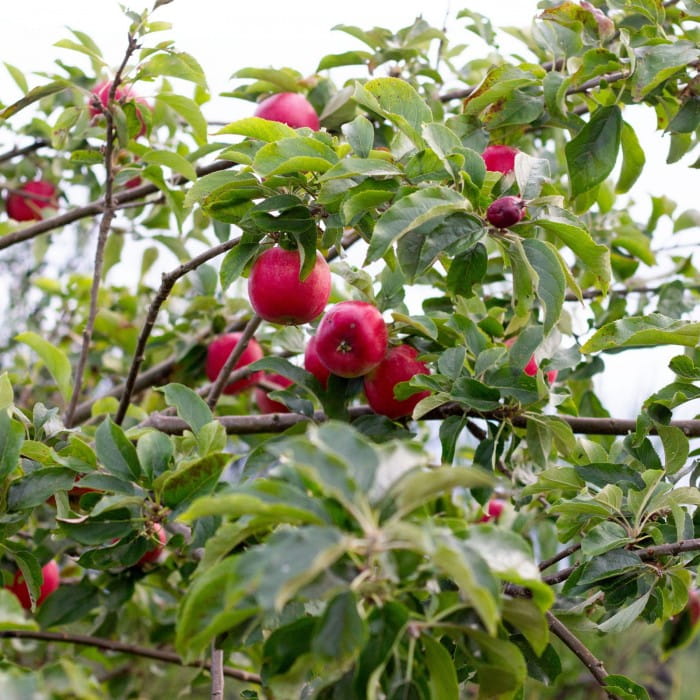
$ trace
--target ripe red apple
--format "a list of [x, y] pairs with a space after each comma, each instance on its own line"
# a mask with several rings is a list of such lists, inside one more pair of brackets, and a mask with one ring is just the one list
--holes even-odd
[[486, 217], [489, 223], [498, 228], [507, 228], [516, 224], [523, 218], [525, 210], [525, 205], [522, 198], [514, 196], [506, 196], [495, 200], [487, 209]]
[[[537, 374], [538, 364], [533, 353], [522, 371], [529, 376], [534, 376]], [[558, 370], [550, 370], [544, 373], [549, 384], [554, 384], [558, 375]], [[509, 338], [504, 343], [507, 347], [511, 347], [515, 343], [515, 338]]]
[[320, 130], [320, 121], [314, 108], [304, 96], [298, 93], [285, 92], [273, 95], [260, 102], [253, 115], [261, 118], [284, 123], [293, 128], [308, 127], [314, 130]]
[[248, 281], [248, 292], [252, 307], [259, 316], [270, 322], [288, 325], [298, 325], [312, 320], [322, 313], [329, 299], [331, 288], [330, 269], [325, 259], [317, 252], [315, 264], [310, 273], [304, 280], [300, 280], [301, 259], [298, 251], [285, 250], [277, 245], [264, 251], [255, 261], [252, 267]]
[[[6, 208], [9, 217], [16, 221], [42, 220], [41, 209], [47, 208], [58, 209], [57, 189], [53, 184], [44, 180], [36, 180], [25, 183], [18, 188], [18, 192], [13, 192], [8, 196]], [[30, 196], [24, 196], [20, 192], [26, 192]]]
[[[88, 106], [90, 117], [95, 118], [102, 115], [103, 111], [99, 104], [104, 108], [108, 107], [109, 100], [109, 96], [112, 85], [112, 81], [103, 81], [94, 86], [91, 91], [91, 96]], [[146, 108], [151, 109], [145, 99], [135, 95], [129, 86], [120, 85], [115, 92], [114, 100], [118, 102], [133, 100], [142, 106], [138, 109]], [[139, 120], [141, 124], [141, 128], [136, 138], [143, 136], [146, 132], [146, 125], [143, 119], [139, 115]]]
[[505, 501], [498, 499], [492, 499], [487, 502], [484, 514], [480, 517], [479, 522], [483, 522], [498, 521], [505, 507]]
[[418, 392], [406, 399], [400, 400], [394, 397], [394, 389], [397, 384], [409, 380], [417, 374], [429, 374], [429, 368], [423, 363], [416, 359], [418, 353], [416, 349], [409, 345], [404, 344], [390, 348], [382, 361], [364, 377], [364, 390], [370, 407], [377, 413], [393, 419], [411, 415], [417, 403], [431, 393], [427, 391]]
[[315, 377], [324, 388], [327, 388], [328, 381], [331, 373], [325, 365], [320, 360], [317, 349], [318, 339], [314, 334], [309, 340], [306, 346], [304, 356], [304, 368]]
[[519, 151], [515, 148], [504, 145], [489, 145], [481, 155], [488, 171], [500, 172], [504, 174], [508, 174], [514, 170], [514, 165], [515, 157]]
[[167, 536], [163, 527], [158, 523], [154, 523], [152, 527], [151, 538], [152, 540], [154, 535], [157, 538], [158, 542], [153, 548], [144, 553], [138, 561], [136, 565], [141, 566], [145, 564], [153, 563], [157, 561], [161, 554], [167, 541]]
[[[260, 412], [264, 414], [271, 413], [286, 413], [290, 410], [282, 403], [269, 398], [268, 394], [272, 389], [268, 390], [261, 387], [256, 387], [254, 393], [254, 398]], [[278, 374], [264, 375], [264, 381], [269, 384], [274, 384], [276, 389], [283, 389], [295, 383], [290, 379]]]
[[[60, 573], [58, 565], [53, 559], [41, 568], [43, 580], [40, 588], [40, 592], [36, 602], [37, 607], [52, 593], [59, 587], [60, 577]], [[19, 569], [14, 576], [13, 582], [5, 588], [15, 594], [24, 609], [29, 610], [31, 607], [31, 602], [27, 585]]]
[[[233, 352], [243, 333], [234, 332], [220, 336], [208, 346], [205, 369], [208, 379], [214, 382], [229, 356]], [[255, 339], [251, 338], [233, 369], [238, 369], [258, 360], [263, 357], [262, 349]], [[257, 371], [246, 377], [228, 384], [223, 392], [230, 395], [238, 393], [257, 383], [264, 373]]]
[[690, 619], [691, 625], [695, 625], [700, 619], [700, 592], [696, 589], [691, 589], [689, 592], [687, 608]]
[[386, 354], [388, 345], [388, 332], [381, 314], [377, 308], [368, 302], [358, 301], [345, 301], [335, 305], [324, 315], [318, 327], [316, 348], [319, 359], [331, 373], [346, 378], [359, 377], [366, 374], [380, 363]]

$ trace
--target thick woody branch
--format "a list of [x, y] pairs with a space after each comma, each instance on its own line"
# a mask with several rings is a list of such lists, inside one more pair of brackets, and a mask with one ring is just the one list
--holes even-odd
[[[309, 419], [297, 413], [242, 416], [225, 416], [218, 419], [230, 434], [274, 433], [283, 431], [299, 422]], [[636, 421], [626, 419], [577, 417], [564, 415], [555, 416], [568, 424], [574, 433], [588, 435], [625, 435], [636, 430]], [[420, 420], [441, 420], [450, 416], [460, 415], [491, 420], [509, 420], [515, 427], [526, 427], [528, 417], [519, 415], [508, 417], [501, 411], [485, 412], [477, 412], [471, 411], [456, 403], [448, 403], [429, 412]], [[143, 424], [151, 425], [165, 432], [176, 434], [181, 433], [188, 428], [185, 422], [178, 418], [165, 417], [168, 420], [161, 420], [162, 416], [154, 415]], [[671, 421], [669, 425], [677, 427], [688, 437], [700, 437], [700, 420]], [[350, 419], [373, 413], [368, 406], [357, 406], [349, 409]], [[313, 419], [316, 423], [328, 420], [323, 412], [317, 412]], [[235, 379], [246, 375], [246, 367], [236, 371]], [[653, 428], [650, 433], [656, 434]]]
[[[211, 664], [207, 662], [199, 663], [187, 663], [178, 655], [172, 652], [139, 646], [101, 638], [84, 635], [30, 630], [0, 630], [0, 638], [13, 639], [29, 639], [50, 642], [66, 643], [92, 647], [151, 659], [175, 665], [211, 670]], [[260, 684], [261, 680], [258, 674], [253, 673], [227, 666], [223, 666], [223, 675], [246, 682]]]
[[543, 571], [578, 551], [581, 547], [581, 543], [574, 543], [550, 558], [539, 563], [539, 567], [540, 571]]
[[[602, 662], [559, 620], [550, 612], [546, 613], [548, 625], [553, 634], [559, 638], [581, 661], [586, 667], [601, 687], [605, 687], [608, 674]], [[608, 693], [608, 698], [618, 698], [615, 695]]]

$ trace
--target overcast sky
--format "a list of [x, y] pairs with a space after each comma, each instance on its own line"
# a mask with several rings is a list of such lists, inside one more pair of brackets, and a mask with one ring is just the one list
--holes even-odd
[[[330, 31], [337, 24], [353, 24], [365, 28], [380, 26], [396, 29], [408, 25], [420, 14], [434, 26], [447, 25], [453, 43], [469, 43], [477, 54], [488, 50], [475, 36], [463, 30], [463, 22], [454, 18], [462, 6], [487, 15], [496, 26], [527, 26], [537, 13], [537, 0], [353, 0], [345, 3], [328, 0], [251, 0], [244, 2], [217, 0], [176, 0], [158, 9], [153, 18], [173, 23], [173, 30], [161, 36], [174, 39], [177, 47], [192, 54], [203, 65], [213, 95], [232, 88], [231, 73], [244, 66], [294, 67], [304, 73], [312, 73], [322, 55], [363, 48], [360, 42], [343, 33]], [[127, 23], [116, 0], [66, 0], [57, 3], [46, 0], [23, 0], [3, 14], [3, 59], [27, 72], [52, 70], [52, 62], [59, 57], [71, 62], [81, 61], [77, 54], [53, 47], [55, 41], [70, 36], [66, 26], [89, 33], [102, 49], [105, 59], [115, 67], [125, 51]], [[643, 220], [649, 212], [648, 195], [666, 194], [678, 202], [680, 210], [697, 206], [698, 170], [688, 170], [686, 164], [665, 165], [668, 143], [655, 132], [655, 117], [651, 109], [624, 113], [636, 129], [647, 154], [648, 167], [632, 193], [639, 203], [634, 211]], [[638, 351], [605, 357], [611, 371], [600, 381], [602, 389], [612, 373], [626, 390], [608, 392], [606, 403], [614, 415], [632, 415], [642, 398], [672, 378], [665, 366], [668, 357], [681, 351], [680, 347], [631, 361]], [[237, 100], [216, 98], [205, 108], [208, 119], [230, 121], [251, 113], [250, 104]], [[0, 98], [6, 105], [19, 97], [18, 89], [0, 66]], [[504, 33], [500, 37], [502, 51], [518, 51], [518, 44]], [[659, 246], [673, 242], [670, 230], [663, 226]], [[124, 4], [137, 11], [153, 5], [136, 0]], [[44, 78], [30, 76], [30, 85], [40, 84]]]

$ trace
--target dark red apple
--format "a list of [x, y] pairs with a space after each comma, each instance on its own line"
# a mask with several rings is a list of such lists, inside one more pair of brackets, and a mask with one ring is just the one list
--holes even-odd
[[[52, 593], [59, 587], [60, 579], [60, 573], [58, 565], [54, 560], [52, 560], [42, 567], [42, 574], [43, 580], [40, 588], [40, 592], [36, 602], [38, 606]], [[29, 610], [31, 607], [31, 601], [28, 588], [23, 576], [19, 570], [14, 575], [13, 582], [5, 588], [15, 594], [24, 609]]]
[[293, 128], [308, 127], [317, 131], [320, 127], [320, 121], [314, 108], [304, 96], [298, 93], [285, 92], [273, 95], [260, 102], [253, 115], [261, 118], [284, 123]]
[[689, 592], [687, 607], [688, 612], [691, 624], [694, 626], [700, 619], [700, 592], [696, 589], [691, 589]]
[[429, 368], [423, 363], [416, 359], [418, 353], [416, 349], [409, 345], [404, 344], [390, 348], [382, 361], [364, 377], [364, 390], [370, 407], [377, 413], [395, 419], [411, 415], [417, 403], [431, 393], [427, 391], [418, 392], [406, 399], [400, 400], [394, 397], [394, 389], [397, 384], [409, 380], [417, 374], [429, 374]]
[[359, 377], [366, 374], [380, 363], [386, 354], [388, 346], [388, 332], [381, 314], [377, 308], [368, 302], [358, 301], [346, 301], [337, 304], [327, 311], [318, 326], [316, 351], [320, 360], [332, 374], [347, 378]]
[[255, 261], [252, 267], [248, 281], [248, 291], [251, 304], [256, 313], [265, 320], [275, 323], [289, 325], [297, 325], [311, 321], [322, 313], [329, 299], [331, 288], [330, 269], [325, 259], [317, 252], [315, 265], [304, 281], [299, 278], [301, 266], [300, 255], [298, 251], [285, 250], [277, 245], [264, 251]]
[[499, 172], [507, 174], [514, 170], [514, 165], [515, 157], [519, 151], [511, 146], [501, 145], [489, 145], [481, 155], [488, 171]]
[[145, 564], [153, 563], [157, 561], [161, 554], [167, 541], [167, 536], [163, 527], [158, 523], [154, 523], [150, 535], [151, 539], [157, 538], [158, 542], [153, 548], [144, 553], [138, 561], [136, 565], [141, 566]]
[[[208, 346], [205, 370], [209, 381], [215, 381], [219, 373], [241, 338], [242, 333], [235, 332], [220, 336]], [[238, 369], [258, 360], [263, 357], [262, 349], [255, 339], [251, 338], [241, 356], [235, 365], [234, 369]], [[264, 373], [257, 371], [246, 377], [228, 384], [224, 389], [224, 393], [230, 395], [238, 393], [257, 383]]]
[[498, 521], [505, 507], [505, 501], [498, 499], [490, 499], [488, 502], [484, 510], [484, 514], [480, 517], [479, 522], [483, 522]]
[[522, 198], [513, 196], [506, 196], [495, 200], [487, 209], [486, 217], [489, 223], [498, 228], [507, 228], [516, 224], [523, 218], [525, 210], [525, 205]]
[[[286, 413], [290, 410], [282, 403], [269, 398], [268, 394], [272, 389], [268, 390], [258, 386], [254, 392], [254, 398], [260, 412], [264, 414], [271, 413]], [[263, 379], [266, 383], [275, 385], [275, 389], [283, 389], [295, 383], [290, 379], [278, 374], [271, 375], [265, 375]]]
[[[45, 208], [58, 209], [57, 189], [53, 184], [44, 180], [36, 180], [25, 183], [19, 187], [17, 192], [13, 192], [8, 196], [6, 208], [9, 217], [16, 221], [24, 221], [39, 220], [43, 218], [41, 210]], [[27, 196], [20, 193], [26, 192]]]
[[[102, 108], [107, 108], [109, 101], [109, 96], [112, 85], [112, 81], [104, 81], [92, 87], [90, 100], [88, 105], [90, 117], [95, 118], [100, 116], [104, 113]], [[135, 95], [129, 86], [120, 85], [115, 92], [114, 100], [118, 102], [122, 102], [130, 100], [134, 100], [140, 105], [139, 110], [145, 108], [150, 109], [150, 107], [145, 99]], [[146, 132], [146, 124], [139, 114], [139, 120], [141, 124], [141, 128], [136, 138], [143, 136]]]
[[306, 346], [304, 356], [304, 368], [315, 377], [324, 388], [327, 388], [328, 381], [331, 373], [328, 369], [321, 361], [319, 357], [317, 348], [318, 338], [314, 335], [309, 340]]

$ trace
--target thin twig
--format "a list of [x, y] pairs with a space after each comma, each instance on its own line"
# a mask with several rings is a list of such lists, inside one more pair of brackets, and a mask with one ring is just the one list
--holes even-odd
[[550, 558], [539, 563], [539, 567], [540, 571], [543, 571], [578, 551], [581, 547], [581, 543], [574, 543]]
[[223, 650], [216, 648], [216, 640], [213, 640], [211, 646], [211, 700], [222, 700], [224, 696]]
[[[83, 332], [82, 345], [75, 375], [73, 390], [65, 418], [66, 427], [72, 427], [74, 413], [82, 388], [84, 373], [92, 340], [96, 316], [99, 291], [101, 282], [104, 259], [104, 252], [115, 213], [113, 198], [114, 175], [113, 170], [113, 157], [116, 132], [113, 115], [110, 109], [103, 108], [106, 119], [106, 142], [104, 154], [105, 178], [104, 206], [99, 228], [95, 254], [88, 318]], [[113, 102], [124, 70], [129, 59], [138, 46], [135, 36], [129, 34], [127, 49], [110, 87], [109, 100]]]
[[15, 147], [4, 153], [0, 154], [0, 162], [5, 162], [13, 159], [17, 157], [26, 155], [49, 145], [49, 141], [45, 139], [38, 139], [32, 143], [23, 147]]
[[216, 379], [211, 386], [206, 401], [210, 408], [214, 408], [218, 400], [224, 389], [229, 382], [231, 372], [247, 347], [249, 342], [263, 320], [260, 316], [254, 315], [247, 324], [236, 344], [234, 348], [221, 369]]
[[[211, 664], [207, 662], [186, 662], [178, 655], [173, 652], [139, 646], [111, 640], [86, 635], [30, 630], [0, 630], [0, 638], [15, 639], [31, 639], [49, 642], [67, 643], [91, 647], [148, 658], [176, 665], [211, 670]], [[261, 683], [260, 675], [228, 666], [223, 666], [223, 674], [228, 677], [235, 678], [242, 681], [257, 684]]]
[[160, 287], [148, 310], [146, 320], [141, 330], [134, 355], [124, 387], [118, 409], [114, 420], [117, 424], [121, 424], [126, 414], [136, 382], [139, 370], [144, 359], [146, 346], [160, 309], [168, 297], [177, 280], [208, 261], [233, 248], [241, 239], [235, 238], [213, 247], [169, 272], [162, 275]]
[[[553, 634], [559, 638], [583, 663], [601, 687], [605, 687], [608, 674], [602, 662], [559, 620], [549, 611], [546, 614], [548, 625]], [[608, 698], [615, 698], [619, 697], [607, 692]]]

